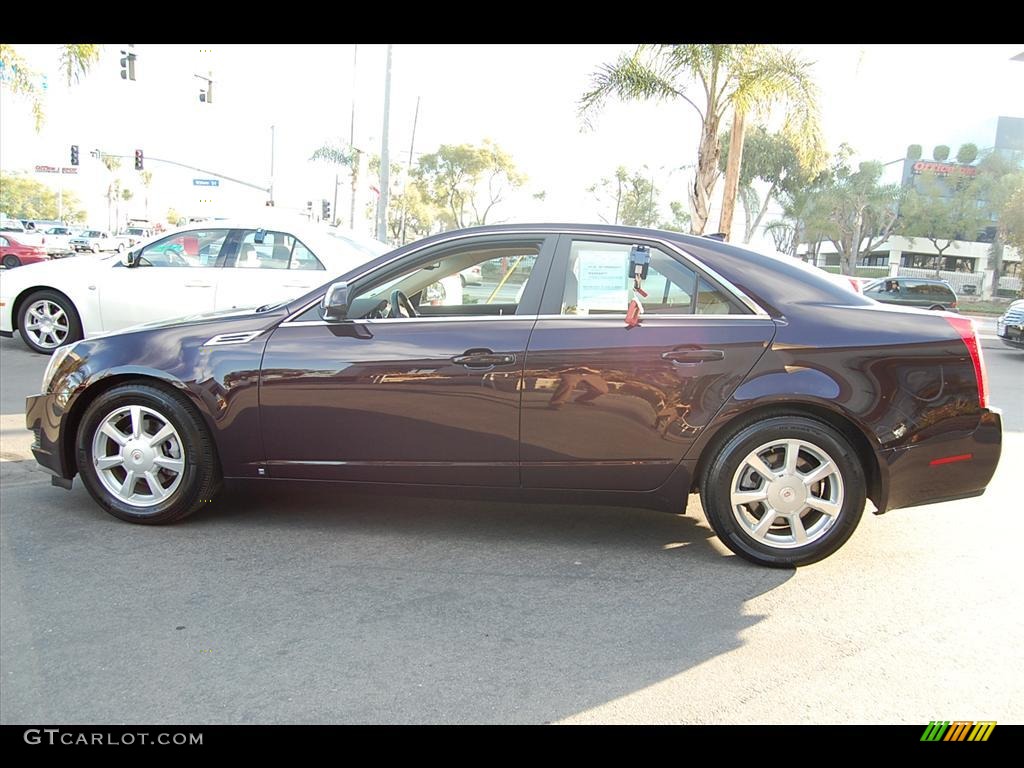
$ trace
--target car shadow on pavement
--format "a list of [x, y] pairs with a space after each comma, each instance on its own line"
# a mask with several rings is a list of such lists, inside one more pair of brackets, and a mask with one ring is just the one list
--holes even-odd
[[6, 488], [3, 514], [4, 654], [9, 675], [4, 696], [4, 721], [168, 723], [537, 723], [557, 721], [658, 683], [740, 646], [743, 632], [763, 618], [745, 611], [745, 602], [786, 582], [795, 571], [758, 568], [726, 552], [699, 518], [627, 508], [466, 501], [358, 494], [323, 486], [232, 487], [183, 523], [165, 528], [129, 525], [110, 518], [92, 502], [78, 481], [69, 495], [39, 481]]

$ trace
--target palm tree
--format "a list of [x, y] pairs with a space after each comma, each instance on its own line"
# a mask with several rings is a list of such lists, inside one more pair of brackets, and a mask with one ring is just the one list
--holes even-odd
[[354, 229], [356, 200], [361, 150], [350, 145], [347, 146], [340, 144], [325, 144], [316, 150], [310, 158], [311, 161], [324, 160], [341, 167], [345, 167], [349, 169], [351, 181], [350, 222], [350, 229]]
[[152, 183], [152, 172], [147, 170], [140, 171], [140, 174], [145, 192], [144, 202], [145, 210], [145, 217], [148, 223], [149, 217], [149, 193]]
[[121, 165], [121, 160], [116, 157], [108, 155], [102, 155], [101, 158], [104, 165], [112, 177], [108, 185], [108, 189], [106, 194], [108, 205], [108, 230], [113, 230], [112, 221], [112, 210], [118, 199], [120, 191], [120, 180], [116, 177], [116, 173], [119, 169]]
[[[580, 114], [587, 122], [611, 95], [626, 101], [669, 100], [681, 99], [697, 112], [702, 124], [694, 182], [689, 194], [692, 213], [691, 232], [703, 234], [709, 215], [710, 201], [718, 176], [719, 145], [718, 137], [720, 124], [731, 107], [734, 116], [732, 134], [735, 145], [726, 174], [726, 188], [723, 203], [723, 226], [730, 227], [737, 190], [742, 149], [743, 123], [748, 112], [761, 112], [783, 102], [788, 108], [783, 132], [791, 136], [803, 159], [812, 167], [824, 151], [818, 118], [817, 89], [809, 75], [810, 63], [775, 46], [744, 44], [728, 45], [686, 44], [682, 45], [640, 45], [633, 54], [621, 56], [614, 64], [602, 64], [592, 77], [591, 89], [581, 97]], [[695, 79], [704, 95], [691, 98], [687, 91]]]
[[[40, 132], [46, 119], [43, 108], [43, 89], [39, 73], [31, 69], [14, 47], [8, 44], [0, 44], [0, 64], [5, 73], [12, 92], [27, 98], [31, 101], [36, 133]], [[94, 44], [64, 44], [59, 46], [59, 59], [61, 71], [65, 74], [68, 86], [78, 82], [99, 59], [101, 46]]]

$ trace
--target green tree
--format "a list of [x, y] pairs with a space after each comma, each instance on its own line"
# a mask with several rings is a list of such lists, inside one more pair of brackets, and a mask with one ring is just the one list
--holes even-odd
[[121, 158], [105, 154], [100, 157], [102, 162], [107, 169], [109, 176], [106, 194], [106, 199], [108, 203], [108, 229], [113, 231], [119, 219], [119, 207], [118, 202], [121, 189], [121, 181], [117, 174], [121, 166]]
[[978, 158], [978, 147], [972, 143], [964, 143], [959, 149], [956, 156], [957, 162], [964, 165], [970, 165]]
[[[40, 73], [30, 68], [14, 46], [7, 44], [0, 44], [0, 71], [11, 92], [30, 101], [35, 125], [36, 132], [41, 131], [45, 118], [43, 103], [44, 90]], [[75, 84], [86, 74], [99, 59], [101, 46], [94, 44], [61, 44], [59, 48], [59, 62], [61, 71], [65, 75], [68, 86]]]
[[412, 179], [402, 191], [390, 197], [388, 216], [389, 231], [393, 242], [404, 244], [411, 239], [417, 239], [433, 233], [438, 229], [443, 219], [442, 212], [431, 202], [418, 181]]
[[149, 219], [149, 195], [152, 185], [153, 176], [151, 171], [145, 170], [140, 172], [140, 176], [144, 189], [144, 214], [147, 220]]
[[[742, 154], [743, 123], [747, 113], [764, 111], [781, 102], [788, 107], [783, 132], [792, 138], [801, 157], [810, 166], [819, 164], [823, 146], [818, 117], [817, 90], [809, 75], [810, 63], [792, 55], [775, 46], [743, 44], [727, 45], [688, 44], [684, 45], [641, 45], [632, 54], [621, 56], [616, 62], [601, 65], [592, 77], [591, 87], [580, 99], [580, 113], [587, 124], [611, 95], [626, 101], [654, 101], [682, 100], [696, 111], [702, 123], [694, 182], [689, 194], [692, 217], [691, 232], [702, 234], [707, 224], [711, 197], [719, 175], [718, 164], [720, 152], [718, 137], [721, 123], [729, 110], [733, 110], [738, 153], [735, 157], [735, 167], [728, 169], [722, 219], [728, 228], [738, 185]], [[691, 98], [689, 92], [693, 80], [701, 86], [692, 90], [697, 96]]]
[[979, 189], [974, 179], [959, 174], [948, 180], [939, 178], [933, 173], [924, 173], [918, 180], [916, 186], [905, 193], [900, 208], [900, 218], [894, 231], [909, 238], [912, 244], [915, 237], [928, 239], [939, 253], [934, 261], [936, 277], [942, 266], [944, 252], [961, 240], [973, 241], [977, 239], [978, 231], [984, 226], [986, 216], [977, 204]]
[[486, 138], [481, 145], [441, 145], [436, 152], [421, 156], [412, 173], [414, 179], [418, 180], [429, 201], [444, 211], [454, 226], [459, 228], [486, 224], [494, 208], [505, 199], [506, 194], [524, 184], [527, 176], [518, 171], [510, 155]]
[[933, 150], [933, 159], [938, 162], [943, 163], [948, 159], [950, 151], [949, 145], [937, 145]]
[[313, 152], [310, 161], [324, 160], [339, 167], [347, 168], [349, 172], [351, 188], [350, 211], [350, 229], [355, 229], [355, 214], [359, 174], [362, 151], [350, 145], [340, 143], [334, 144], [326, 143]]
[[659, 229], [681, 232], [685, 232], [689, 231], [690, 225], [690, 216], [683, 201], [671, 201], [669, 204], [672, 215], [671, 219], [664, 221], [660, 225]]
[[[56, 220], [60, 214], [57, 193], [44, 184], [24, 175], [0, 173], [0, 212], [15, 218], [24, 219], [43, 219]], [[71, 222], [81, 222], [85, 220], [86, 215], [74, 194], [65, 190], [63, 194], [64, 220]]]
[[618, 166], [613, 176], [603, 178], [586, 189], [612, 216], [611, 222], [600, 210], [597, 215], [603, 222], [630, 226], [651, 227], [655, 226], [658, 219], [658, 191], [649, 177], [646, 167], [636, 170], [627, 170], [625, 166]]
[[172, 207], [167, 210], [166, 218], [167, 222], [173, 227], [181, 226], [186, 223], [186, 218], [180, 214], [177, 210]]
[[810, 203], [809, 227], [819, 232], [835, 246], [840, 256], [840, 266], [843, 274], [853, 276], [861, 253], [869, 253], [889, 237], [898, 220], [898, 207], [902, 192], [898, 185], [884, 185], [879, 183], [884, 169], [880, 162], [862, 162], [854, 172], [846, 163], [845, 158], [833, 166], [817, 186], [817, 195]]
[[991, 290], [993, 296], [998, 296], [999, 280], [1003, 273], [1003, 260], [1005, 244], [1014, 244], [1020, 247], [1024, 242], [1024, 223], [1021, 210], [1021, 199], [1024, 194], [1024, 173], [1019, 162], [995, 151], [990, 151], [979, 162], [978, 185], [981, 197], [985, 202], [985, 210], [990, 220], [995, 222], [995, 236], [990, 250], [992, 275]]
[[[761, 224], [770, 204], [778, 200], [779, 194], [793, 194], [806, 186], [813, 176], [812, 169], [802, 163], [799, 153], [791, 138], [782, 132], [770, 133], [762, 126], [756, 126], [748, 131], [743, 146], [743, 155], [739, 183], [739, 195], [745, 215], [744, 243], [748, 243]], [[724, 131], [720, 138], [720, 171], [726, 171], [731, 140], [730, 131]], [[753, 187], [755, 181], [766, 182], [769, 186], [762, 200]]]

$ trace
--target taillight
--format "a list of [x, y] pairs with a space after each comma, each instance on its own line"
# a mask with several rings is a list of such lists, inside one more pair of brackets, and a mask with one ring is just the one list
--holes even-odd
[[967, 347], [973, 365], [977, 383], [979, 404], [980, 408], [986, 408], [988, 404], [988, 387], [987, 374], [984, 363], [982, 349], [973, 320], [967, 317], [946, 316], [946, 319], [957, 332]]
[[854, 291], [861, 294], [862, 290], [860, 282], [856, 279], [851, 277], [847, 277]]

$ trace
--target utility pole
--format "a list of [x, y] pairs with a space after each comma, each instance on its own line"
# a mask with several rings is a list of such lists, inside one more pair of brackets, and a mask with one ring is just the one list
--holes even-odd
[[[405, 181], [403, 188], [403, 198], [408, 188], [408, 184], [413, 162], [415, 138], [420, 102], [420, 95], [417, 99], [412, 128], [412, 136], [410, 142], [409, 157]], [[400, 244], [404, 245], [406, 241], [405, 237], [406, 229], [407, 199], [403, 203], [400, 230]]]
[[381, 144], [381, 157], [379, 182], [380, 188], [377, 213], [377, 239], [383, 242], [387, 242], [387, 214], [389, 193], [389, 176], [390, 164], [388, 150], [390, 96], [392, 56], [392, 45], [388, 44], [385, 79], [384, 110]]
[[271, 134], [270, 155], [270, 171], [269, 194], [269, 199], [272, 205], [274, 201], [273, 187], [274, 185], [274, 156], [275, 152], [274, 148], [275, 140], [275, 126], [271, 125], [270, 130]]
[[360, 152], [354, 148], [354, 140], [356, 105], [357, 63], [358, 45], [354, 43], [353, 54], [353, 74], [350, 127], [350, 156], [352, 165], [350, 169], [351, 173], [350, 230], [355, 230], [355, 219], [357, 188], [357, 182], [359, 170]]

